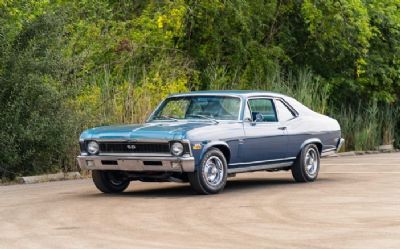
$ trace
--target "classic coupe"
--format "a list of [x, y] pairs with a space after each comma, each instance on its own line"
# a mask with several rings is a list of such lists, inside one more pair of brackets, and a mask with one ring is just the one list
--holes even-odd
[[77, 160], [82, 169], [92, 170], [92, 178], [96, 188], [105, 193], [116, 193], [124, 191], [132, 181], [152, 182], [157, 181], [189, 182], [192, 188], [200, 194], [216, 194], [223, 190], [227, 182], [227, 178], [242, 172], [291, 170], [295, 182], [311, 182], [316, 180], [320, 167], [320, 157], [338, 151], [344, 142], [338, 122], [330, 117], [314, 112], [291, 97], [271, 92], [257, 91], [199, 91], [172, 95], [163, 100], [144, 124], [135, 124], [99, 127], [86, 130], [80, 136], [80, 155]]

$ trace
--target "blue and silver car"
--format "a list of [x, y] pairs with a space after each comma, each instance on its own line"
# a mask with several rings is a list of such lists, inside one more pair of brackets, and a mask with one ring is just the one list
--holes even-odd
[[329, 153], [336, 153], [344, 142], [338, 122], [330, 117], [314, 112], [291, 97], [271, 92], [257, 91], [200, 91], [188, 93], [171, 95], [164, 100], [149, 117], [145, 124], [134, 124], [99, 127], [86, 130], [80, 135], [80, 146], [81, 154], [77, 157], [81, 169], [91, 170], [94, 183], [99, 190], [105, 193], [117, 193], [125, 190], [131, 182], [137, 180], [145, 182], [162, 181], [189, 182], [195, 191], [202, 194], [216, 194], [224, 189], [228, 176], [233, 176], [237, 173], [261, 171], [291, 170], [294, 180], [298, 182], [311, 182], [316, 180], [320, 167], [320, 157]]

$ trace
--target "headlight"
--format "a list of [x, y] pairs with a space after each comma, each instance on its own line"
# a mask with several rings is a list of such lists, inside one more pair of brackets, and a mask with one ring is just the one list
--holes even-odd
[[90, 141], [87, 145], [87, 149], [88, 153], [94, 155], [92, 154], [97, 154], [99, 151], [99, 145], [98, 143], [94, 141]]
[[182, 143], [178, 142], [174, 142], [171, 147], [171, 153], [176, 156], [180, 156], [182, 155], [184, 151], [184, 147], [183, 147]]

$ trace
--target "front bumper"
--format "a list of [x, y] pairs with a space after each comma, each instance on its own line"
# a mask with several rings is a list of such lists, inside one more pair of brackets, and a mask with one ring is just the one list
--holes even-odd
[[165, 172], [194, 172], [195, 166], [194, 157], [142, 157], [126, 156], [78, 156], [77, 159], [79, 165], [81, 169], [86, 170], [110, 170], [129, 171], [144, 172], [148, 171]]
[[341, 138], [340, 139], [338, 142], [337, 149], [336, 147], [336, 152], [339, 152], [345, 141], [345, 139]]

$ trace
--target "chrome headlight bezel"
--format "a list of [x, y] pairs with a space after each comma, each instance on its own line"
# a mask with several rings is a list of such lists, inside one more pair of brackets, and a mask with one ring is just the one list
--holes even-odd
[[91, 155], [95, 155], [99, 153], [99, 148], [100, 148], [99, 144], [95, 141], [90, 141], [86, 143], [88, 144], [87, 145], [86, 147], [87, 153]]
[[173, 142], [172, 141], [170, 150], [172, 155], [177, 156], [182, 156], [184, 154], [185, 150], [184, 145], [180, 142]]

